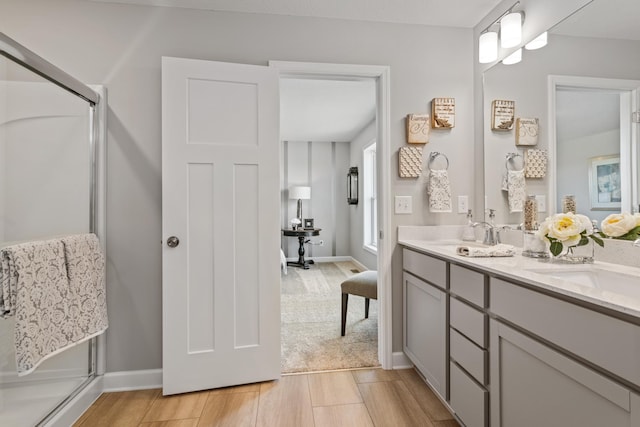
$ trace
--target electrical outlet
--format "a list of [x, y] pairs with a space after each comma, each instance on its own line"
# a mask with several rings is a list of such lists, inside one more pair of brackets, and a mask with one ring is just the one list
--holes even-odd
[[467, 214], [469, 208], [468, 197], [467, 195], [460, 195], [462, 196], [458, 196], [458, 213], [465, 214]]
[[537, 208], [538, 212], [546, 212], [546, 196], [544, 195], [536, 195]]
[[412, 214], [412, 196], [395, 196], [395, 214]]

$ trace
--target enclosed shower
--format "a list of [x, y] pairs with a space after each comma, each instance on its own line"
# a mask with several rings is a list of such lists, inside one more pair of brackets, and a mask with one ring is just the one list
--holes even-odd
[[[0, 246], [70, 234], [95, 233], [105, 250], [104, 191], [104, 90], [100, 87], [88, 87], [0, 32]], [[0, 318], [0, 424], [4, 426], [66, 425], [75, 415], [61, 416], [96, 379], [102, 370], [100, 357], [102, 338], [93, 338], [49, 358], [33, 372], [23, 376], [17, 375], [14, 336], [14, 318]]]

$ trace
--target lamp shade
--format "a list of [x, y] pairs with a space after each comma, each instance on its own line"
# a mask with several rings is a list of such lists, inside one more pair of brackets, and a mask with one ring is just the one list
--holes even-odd
[[530, 42], [525, 45], [525, 49], [529, 50], [533, 50], [541, 48], [547, 45], [547, 32], [544, 32]]
[[500, 39], [502, 48], [508, 48], [517, 46], [522, 40], [522, 15], [518, 12], [514, 12], [506, 15], [500, 20]]
[[494, 61], [497, 59], [498, 47], [498, 34], [495, 32], [486, 32], [481, 34], [479, 38], [479, 63], [489, 63]]
[[505, 58], [503, 59], [502, 63], [506, 65], [510, 65], [515, 64], [520, 62], [522, 58], [522, 49], [519, 49], [514, 52]]
[[294, 186], [289, 189], [289, 199], [310, 199], [311, 193], [311, 188], [307, 186]]

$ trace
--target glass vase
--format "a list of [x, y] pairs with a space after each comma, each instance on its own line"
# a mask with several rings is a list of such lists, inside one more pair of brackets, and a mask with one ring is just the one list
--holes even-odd
[[523, 246], [522, 255], [527, 257], [536, 258], [548, 258], [550, 253], [546, 247], [545, 243], [537, 236], [535, 231], [531, 231], [525, 230], [523, 233]]
[[549, 262], [567, 264], [589, 264], [594, 262], [594, 243], [590, 238], [586, 245], [578, 246], [564, 247], [562, 252], [557, 255], [553, 255], [549, 250]]

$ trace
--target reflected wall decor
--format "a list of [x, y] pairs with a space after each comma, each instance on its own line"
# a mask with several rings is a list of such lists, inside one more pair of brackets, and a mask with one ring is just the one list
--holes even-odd
[[350, 167], [349, 172], [347, 176], [347, 198], [348, 204], [353, 205], [358, 205], [358, 167]]
[[621, 189], [620, 164], [620, 157], [616, 155], [610, 156], [596, 157], [589, 159], [589, 191], [592, 210], [620, 210], [622, 193]]

